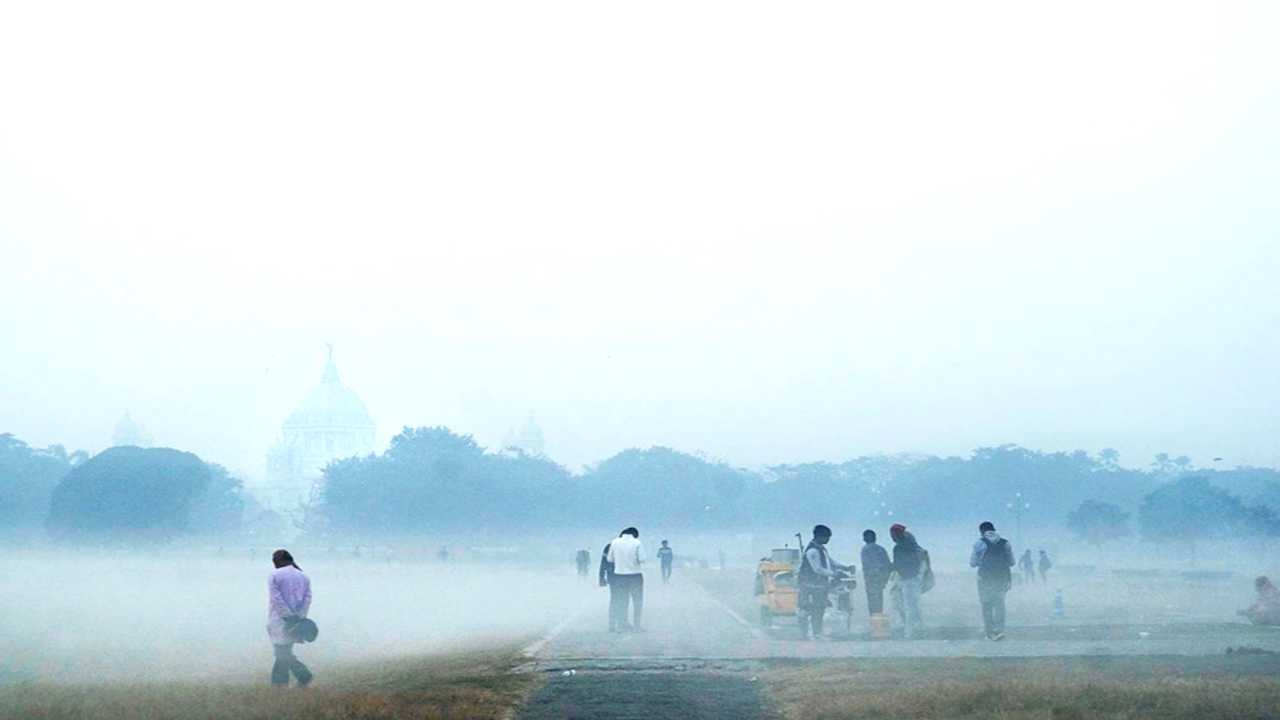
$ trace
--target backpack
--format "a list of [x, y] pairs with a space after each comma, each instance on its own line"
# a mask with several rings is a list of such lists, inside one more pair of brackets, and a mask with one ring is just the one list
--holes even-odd
[[1002, 538], [993, 543], [983, 538], [986, 548], [978, 568], [978, 575], [981, 580], [988, 583], [1010, 585], [1012, 581], [1010, 563], [1011, 551], [1007, 540]]

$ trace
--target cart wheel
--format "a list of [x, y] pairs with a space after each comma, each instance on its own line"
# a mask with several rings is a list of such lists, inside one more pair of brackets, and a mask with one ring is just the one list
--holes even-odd
[[760, 622], [763, 627], [771, 627], [773, 618], [771, 610], [767, 607], [762, 606], [760, 609]]

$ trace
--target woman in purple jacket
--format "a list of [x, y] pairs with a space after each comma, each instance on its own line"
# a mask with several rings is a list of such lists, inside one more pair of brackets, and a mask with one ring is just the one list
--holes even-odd
[[298, 687], [306, 687], [314, 677], [305, 665], [293, 655], [292, 645], [299, 641], [293, 636], [290, 626], [298, 620], [307, 617], [312, 597], [309, 579], [296, 564], [288, 550], [281, 549], [274, 551], [272, 559], [275, 568], [268, 580], [269, 602], [267, 630], [274, 649], [275, 659], [271, 675], [272, 686], [288, 687], [290, 672], [296, 678]]

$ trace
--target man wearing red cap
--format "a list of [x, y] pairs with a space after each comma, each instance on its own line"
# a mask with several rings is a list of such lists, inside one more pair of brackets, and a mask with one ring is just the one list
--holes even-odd
[[893, 556], [893, 570], [898, 576], [904, 604], [904, 639], [915, 639], [922, 628], [920, 605], [922, 578], [923, 551], [912, 534], [901, 524], [893, 524], [890, 529], [890, 534], [894, 543]]

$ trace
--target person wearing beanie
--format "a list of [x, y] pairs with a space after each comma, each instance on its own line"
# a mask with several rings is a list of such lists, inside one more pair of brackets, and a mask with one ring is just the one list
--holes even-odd
[[917, 638], [922, 629], [922, 619], [920, 605], [922, 590], [922, 576], [925, 554], [913, 535], [901, 524], [894, 524], [890, 529], [890, 534], [894, 543], [892, 568], [898, 577], [898, 584], [902, 594], [904, 638], [909, 640]]
[[813, 529], [813, 536], [804, 553], [798, 575], [799, 592], [798, 607], [807, 612], [809, 623], [807, 627], [802, 618], [801, 630], [806, 639], [810, 637], [817, 640], [822, 638], [825, 611], [829, 603], [828, 595], [832, 581], [840, 577], [842, 573], [851, 572], [854, 568], [839, 563], [832, 559], [826, 547], [832, 535], [831, 528], [820, 524]]
[[872, 530], [868, 529], [863, 532], [864, 545], [860, 554], [862, 565], [869, 615], [877, 615], [883, 613], [885, 587], [892, 572], [892, 563], [885, 548], [877, 544], [877, 534]]
[[978, 570], [978, 592], [983, 618], [985, 634], [988, 639], [997, 641], [1004, 640], [1006, 607], [1005, 600], [1012, 583], [1012, 569], [1015, 564], [1015, 557], [1011, 544], [997, 533], [992, 522], [986, 521], [979, 525], [980, 537], [972, 548], [969, 564]]

